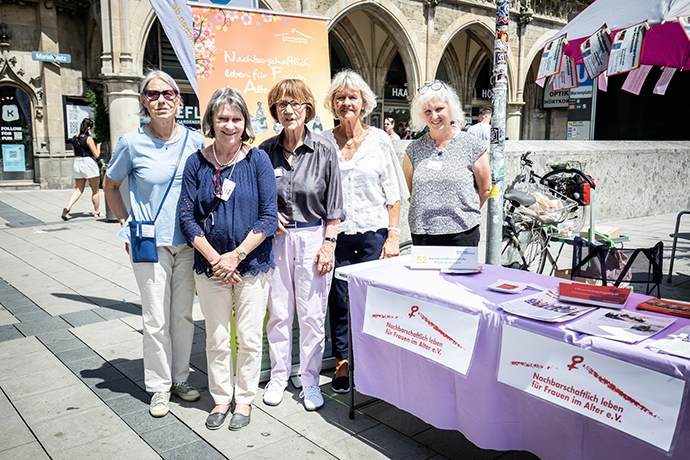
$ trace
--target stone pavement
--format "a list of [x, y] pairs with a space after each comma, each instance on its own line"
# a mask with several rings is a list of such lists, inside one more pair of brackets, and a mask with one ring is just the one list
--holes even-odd
[[[263, 406], [261, 389], [254, 406], [251, 425], [238, 432], [206, 430], [203, 423], [213, 403], [207, 391], [204, 323], [197, 303], [194, 311], [195, 331], [190, 382], [203, 392], [200, 402], [186, 403], [173, 396], [170, 415], [156, 420], [148, 414], [149, 395], [143, 390], [141, 322], [138, 292], [123, 245], [113, 236], [119, 225], [90, 217], [90, 201], [86, 195], [75, 205], [70, 222], [63, 222], [59, 216], [72, 191], [0, 191], [0, 425], [0, 459], [82, 458], [249, 459], [294, 457], [356, 459], [362, 458], [431, 459], [451, 458], [520, 460], [536, 458], [527, 452], [480, 450], [458, 432], [437, 429], [381, 400], [365, 407], [350, 421], [344, 396], [330, 393], [330, 370], [323, 371], [321, 383], [326, 402], [320, 412], [305, 412], [292, 384], [282, 404], [275, 408]], [[634, 244], [649, 244], [657, 237], [667, 242], [674, 223], [675, 214], [615, 222]], [[672, 286], [663, 284], [662, 297], [690, 300], [690, 246], [681, 244]]]

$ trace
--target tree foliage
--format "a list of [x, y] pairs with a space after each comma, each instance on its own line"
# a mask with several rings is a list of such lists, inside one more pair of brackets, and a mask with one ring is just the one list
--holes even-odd
[[110, 139], [109, 115], [107, 105], [104, 100], [102, 93], [100, 91], [96, 92], [89, 88], [86, 89], [88, 106], [94, 110], [94, 114], [93, 118], [94, 124], [93, 133], [96, 143], [108, 142]]

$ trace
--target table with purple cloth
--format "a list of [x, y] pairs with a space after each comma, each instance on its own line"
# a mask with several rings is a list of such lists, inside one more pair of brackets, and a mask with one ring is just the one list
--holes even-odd
[[[564, 323], [546, 323], [506, 314], [497, 304], [519, 297], [489, 290], [487, 286], [500, 279], [536, 284], [545, 288], [557, 288], [562, 279], [485, 264], [481, 273], [461, 276], [444, 274], [437, 270], [412, 270], [409, 257], [400, 256], [396, 262], [374, 263], [351, 271], [348, 276], [355, 386], [358, 392], [382, 399], [440, 429], [458, 430], [477, 446], [484, 449], [529, 451], [544, 460], [607, 459], [645, 460], [656, 459], [690, 459], [690, 417], [685, 410], [690, 377], [690, 361], [676, 356], [654, 352], [646, 348], [646, 340], [630, 344], [579, 333], [565, 328]], [[502, 324], [513, 326], [686, 381], [682, 402], [670, 453], [644, 441], [585, 416], [497, 381]], [[465, 375], [425, 357], [363, 332], [367, 287], [371, 286], [452, 309], [478, 315], [479, 325], [471, 363]], [[676, 322], [652, 338], [660, 338], [690, 324], [690, 319], [676, 318]], [[650, 297], [632, 293], [624, 308], [635, 311], [635, 305]], [[647, 311], [639, 313], [663, 316]]]

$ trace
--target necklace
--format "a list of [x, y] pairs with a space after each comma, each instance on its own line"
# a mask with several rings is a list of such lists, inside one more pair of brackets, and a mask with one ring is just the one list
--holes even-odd
[[242, 143], [240, 143], [240, 145], [238, 149], [230, 160], [226, 163], [221, 163], [216, 155], [215, 142], [212, 145], [212, 151], [214, 158], [216, 162], [219, 166], [219, 169], [224, 168], [233, 163], [238, 156], [239, 153], [242, 147]]
[[151, 132], [155, 138], [164, 142], [166, 142], [172, 140], [177, 134], [178, 126], [176, 123], [173, 130], [173, 134], [168, 138], [164, 138], [158, 135], [153, 128], [153, 127], [149, 122], [149, 128]]
[[[349, 140], [346, 140], [345, 145], [345, 147], [349, 150], [350, 150], [356, 141], [360, 139], [363, 135], [367, 133], [368, 131], [363, 129], [361, 133], [357, 136]], [[338, 135], [342, 140], [345, 140], [345, 137], [344, 137], [339, 130]]]

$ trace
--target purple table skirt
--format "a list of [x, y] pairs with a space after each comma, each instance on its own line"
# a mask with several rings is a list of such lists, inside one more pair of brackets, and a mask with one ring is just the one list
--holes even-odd
[[[634, 437], [572, 411], [543, 400], [497, 381], [502, 323], [508, 324], [688, 381], [690, 377], [690, 360], [653, 352], [645, 348], [645, 341], [628, 344], [578, 333], [565, 328], [564, 324], [543, 323], [505, 314], [497, 304], [518, 296], [491, 291], [485, 288], [498, 279], [535, 283], [546, 288], [556, 288], [561, 279], [485, 264], [481, 274], [465, 276], [445, 275], [436, 270], [411, 270], [402, 262], [353, 272], [348, 277], [350, 301], [355, 386], [360, 393], [382, 399], [438, 428], [458, 430], [480, 448], [500, 450], [526, 450], [545, 460], [614, 459], [637, 460], [690, 458], [690, 418], [684, 409], [690, 385], [686, 386], [676, 431], [670, 454]], [[368, 285], [481, 316], [474, 354], [466, 376], [428, 359], [362, 332]], [[689, 319], [677, 318], [676, 322], [654, 338], [663, 337], [690, 323]], [[625, 308], [635, 311], [635, 305], [650, 297], [632, 293]]]

